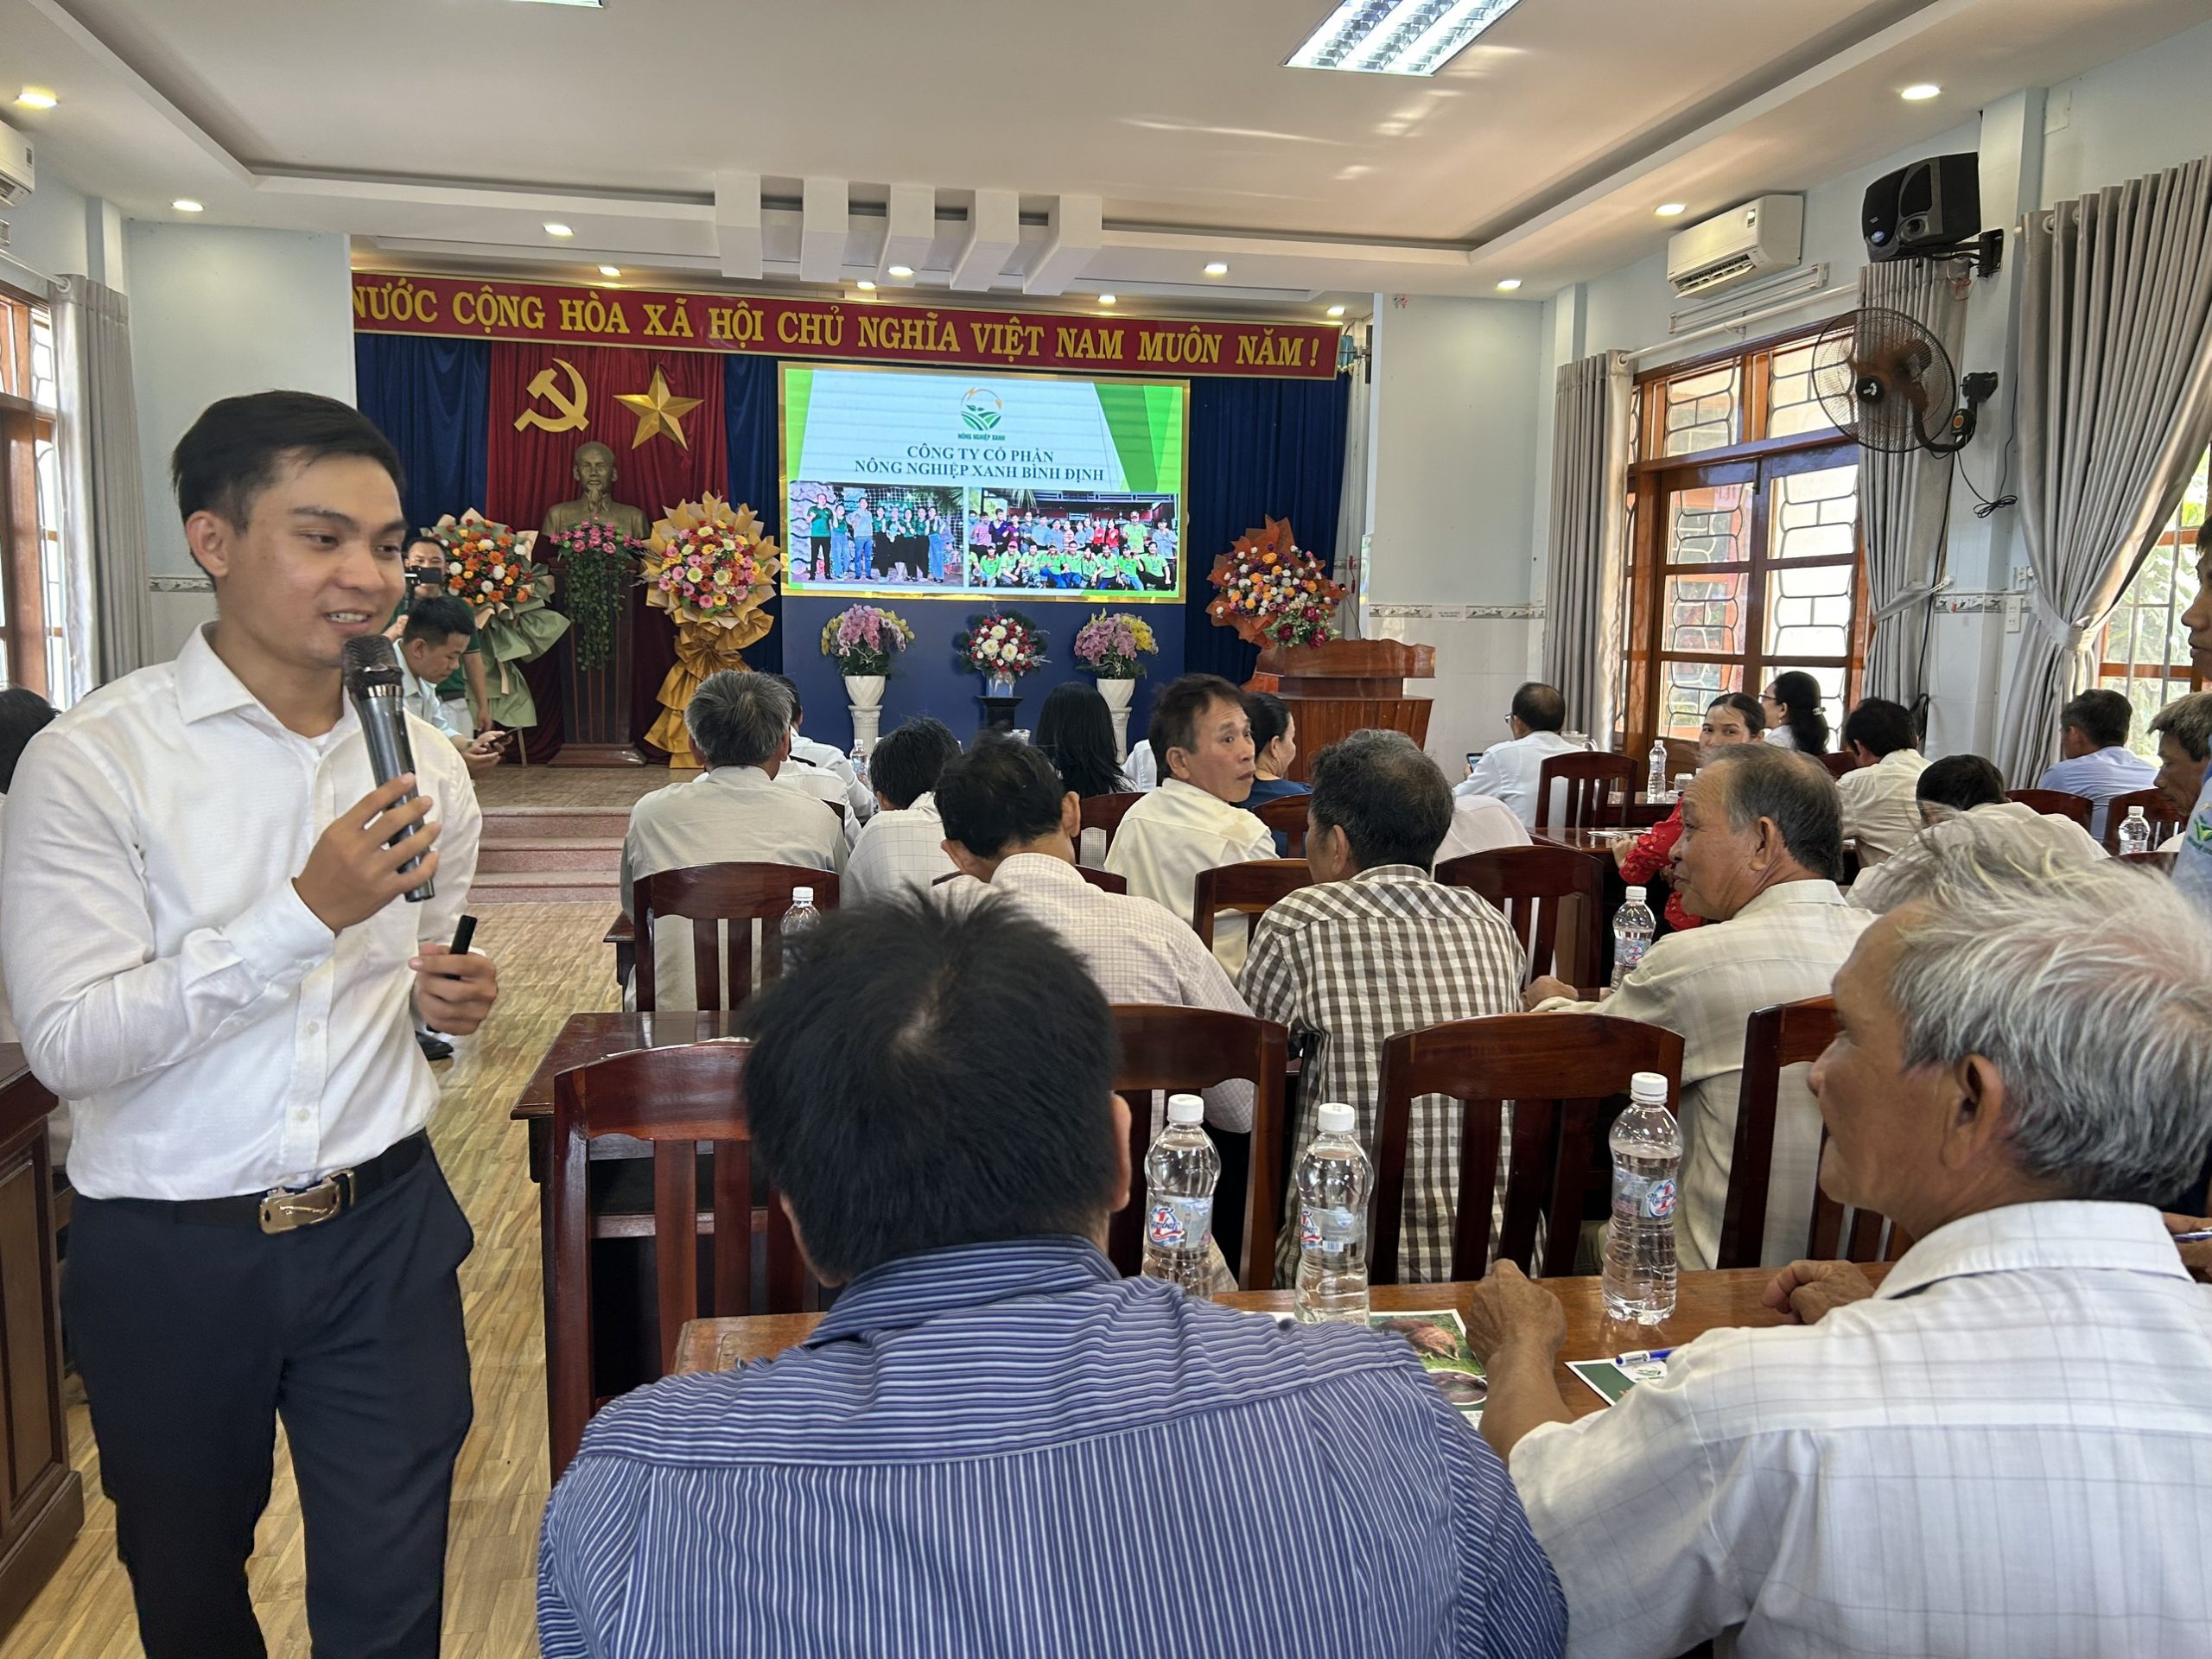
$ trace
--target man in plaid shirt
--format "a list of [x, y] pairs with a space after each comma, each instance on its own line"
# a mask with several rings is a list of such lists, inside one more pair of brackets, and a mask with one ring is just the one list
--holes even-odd
[[[1321, 1039], [1300, 1096], [1294, 1145], [1312, 1140], [1319, 1103], [1342, 1101], [1356, 1109], [1361, 1141], [1374, 1156], [1382, 1048], [1390, 1037], [1446, 1021], [1518, 1012], [1526, 955], [1503, 916], [1478, 893], [1436, 883], [1428, 872], [1452, 819], [1452, 792], [1437, 766], [1402, 733], [1364, 730], [1322, 752], [1313, 760], [1306, 854], [1317, 882], [1270, 907], [1256, 925], [1241, 987], [1255, 1014]], [[1443, 1096], [1413, 1102], [1400, 1250], [1408, 1281], [1448, 1280], [1459, 1157], [1459, 1107]], [[1296, 1261], [1294, 1222], [1278, 1245], [1278, 1280], [1286, 1283]]]

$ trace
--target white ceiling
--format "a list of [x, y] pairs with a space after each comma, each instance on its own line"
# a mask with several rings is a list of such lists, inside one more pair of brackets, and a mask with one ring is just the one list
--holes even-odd
[[[2202, 0], [1525, 0], [1432, 80], [1293, 71], [1280, 67], [1330, 0], [608, 0], [603, 11], [478, 0], [0, 0], [0, 99], [28, 83], [60, 94], [58, 110], [3, 113], [39, 138], [42, 167], [141, 217], [171, 217], [172, 197], [203, 200], [207, 221], [338, 230], [356, 237], [364, 264], [464, 270], [531, 262], [562, 276], [616, 263], [628, 277], [793, 282], [804, 236], [810, 278], [849, 282], [902, 258], [930, 285], [1047, 296], [1097, 291], [1295, 308], [1377, 292], [1491, 293], [1500, 276], [1522, 276], [1525, 300], [1644, 256], [1669, 232], [1650, 208], [1669, 198], [1708, 213], [1768, 190], [1799, 189], [1957, 126], [1983, 100], [2075, 73], [2203, 20]], [[1939, 80], [1943, 99], [1907, 105], [1898, 86]], [[573, 242], [550, 241], [546, 219], [574, 226]], [[1215, 257], [1232, 265], [1222, 283], [1199, 274]]]

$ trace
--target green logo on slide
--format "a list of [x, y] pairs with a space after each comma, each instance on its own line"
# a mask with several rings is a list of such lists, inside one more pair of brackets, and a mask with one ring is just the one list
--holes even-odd
[[994, 433], [1001, 423], [1003, 404], [998, 397], [983, 388], [970, 388], [963, 394], [961, 416], [963, 428], [969, 434], [981, 435]]

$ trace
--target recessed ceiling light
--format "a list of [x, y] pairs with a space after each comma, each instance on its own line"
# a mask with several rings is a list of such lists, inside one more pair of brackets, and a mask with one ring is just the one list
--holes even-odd
[[601, 9], [603, 5], [603, 0], [525, 0], [525, 3], [593, 9]]
[[1515, 0], [1344, 0], [1287, 61], [1288, 67], [1421, 76], [1430, 75], [1516, 3]]
[[1686, 212], [1686, 204], [1679, 202], [1667, 202], [1660, 205], [1654, 209], [1655, 213], [1657, 216], [1669, 218], [1680, 216]]
[[1344, 315], [1347, 308], [1342, 304], [1337, 304], [1327, 308], [1326, 315], [1331, 318], [1340, 318]]
[[1111, 293], [1101, 293], [1097, 297], [1097, 302], [1101, 306], [1109, 307], [1114, 306], [1116, 302], [1116, 296]]
[[557, 238], [569, 238], [574, 235], [572, 228], [565, 224], [548, 221], [544, 224], [543, 228], [547, 234]]
[[1498, 282], [1496, 285], [1499, 290], [1510, 292], [1519, 289], [1522, 286], [1522, 278], [1507, 278]]
[[877, 285], [873, 280], [862, 279], [856, 283], [856, 287], [861, 291], [871, 292], [876, 290]]
[[51, 110], [58, 105], [58, 98], [53, 92], [45, 89], [26, 86], [21, 92], [15, 101], [21, 106], [40, 110]]
[[204, 211], [204, 205], [196, 200], [188, 199], [176, 199], [172, 202], [173, 210], [187, 213], [198, 213]]
[[1929, 83], [1919, 83], [1906, 87], [1901, 90], [1899, 96], [1908, 101], [1923, 101], [1931, 100], [1941, 96], [1942, 89], [1939, 85]]
[[1218, 277], [1227, 276], [1230, 267], [1226, 263], [1217, 261], [1204, 265], [1204, 273], [1210, 277]]
[[887, 274], [895, 278], [910, 278], [914, 275], [913, 267], [903, 264], [893, 264], [887, 268]]
[[609, 278], [619, 277], [621, 274], [620, 269], [609, 264], [603, 264], [599, 267], [600, 274]]

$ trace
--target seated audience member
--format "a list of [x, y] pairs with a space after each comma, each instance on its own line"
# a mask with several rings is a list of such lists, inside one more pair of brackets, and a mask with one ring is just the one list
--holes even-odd
[[1460, 796], [1485, 796], [1502, 801], [1531, 830], [1542, 819], [1537, 792], [1542, 763], [1555, 756], [1582, 752], [1584, 747], [1562, 736], [1567, 710], [1562, 693], [1547, 683], [1524, 683], [1514, 695], [1506, 722], [1512, 736], [1485, 749], [1456, 791]]
[[488, 731], [478, 737], [467, 736], [455, 723], [449, 706], [441, 698], [439, 688], [456, 670], [476, 633], [475, 623], [467, 606], [457, 598], [439, 594], [416, 600], [408, 609], [398, 652], [404, 674], [404, 696], [408, 709], [444, 735], [460, 753], [473, 778], [498, 766], [501, 753], [499, 735]]
[[2061, 713], [2061, 760], [2049, 768], [2039, 781], [2038, 788], [2081, 795], [2095, 804], [2088, 834], [2101, 842], [2107, 828], [2107, 804], [2114, 797], [2152, 787], [2156, 766], [2126, 748], [2133, 710], [2126, 696], [2108, 690], [2096, 689], [2082, 693], [2067, 704]]
[[[1102, 867], [1125, 878], [1130, 893], [1159, 903], [1188, 923], [1193, 916], [1194, 883], [1198, 872], [1226, 864], [1276, 856], [1272, 834], [1239, 804], [1250, 791], [1254, 761], [1250, 730], [1241, 693], [1227, 681], [1210, 675], [1185, 675], [1158, 693], [1152, 709], [1151, 741], [1164, 782], [1124, 815]], [[1224, 914], [1215, 922], [1215, 953], [1232, 975], [1243, 964], [1248, 929], [1243, 914]]]
[[[753, 1003], [746, 1103], [755, 1145], [817, 1276], [842, 1288], [834, 1307], [795, 1349], [728, 1373], [671, 1377], [613, 1401], [594, 1417], [547, 1509], [539, 1553], [538, 1630], [546, 1659], [679, 1659], [743, 1652], [1057, 1653], [1128, 1657], [1175, 1652], [1558, 1655], [1565, 1642], [1564, 1605], [1497, 1458], [1462, 1421], [1400, 1337], [1342, 1324], [1286, 1329], [1114, 1270], [1100, 1246], [1130, 1186], [1127, 1104], [1113, 1093], [1115, 1033], [1100, 990], [1051, 929], [999, 901], [950, 914], [899, 901], [827, 917], [798, 965]], [[1326, 1515], [1327, 1546], [1285, 1548], [1286, 1516]], [[864, 1007], [883, 1041], [852, 1041], [852, 1011]], [[1145, 1525], [1169, 1494], [1179, 1521]]]
[[[1751, 744], [1719, 750], [1690, 784], [1683, 806], [1683, 831], [1673, 854], [1675, 887], [1687, 911], [1713, 925], [1656, 940], [1618, 990], [1597, 1002], [1574, 1001], [1573, 988], [1547, 976], [1528, 989], [1528, 1006], [1541, 1012], [1595, 1012], [1664, 1027], [1684, 1038], [1681, 1096], [1677, 1107], [1683, 1143], [1676, 1246], [1682, 1268], [1704, 1270], [1715, 1265], [1730, 1173], [1747, 1020], [1758, 1007], [1823, 995], [1871, 917], [1849, 904], [1834, 880], [1841, 841], [1836, 785], [1821, 767], [1790, 752]], [[1779, 1090], [1762, 1263], [1785, 1263], [1802, 1248], [1812, 1206], [1821, 1123], [1805, 1085], [1785, 1074]]]
[[1090, 684], [1071, 681], [1057, 685], [1046, 695], [1033, 741], [1054, 763], [1067, 790], [1085, 799], [1102, 795], [1131, 792], [1131, 787], [1117, 760], [1111, 712], [1103, 696]]
[[[1074, 869], [1077, 799], [1040, 750], [1006, 737], [986, 734], [969, 753], [949, 762], [938, 786], [945, 855], [964, 874], [1051, 929], [1083, 960], [1109, 1003], [1151, 1003], [1248, 1014], [1250, 1011], [1224, 969], [1187, 925], [1150, 899], [1105, 892], [1090, 885]], [[1229, 1081], [1205, 1091], [1209, 1122], [1239, 1134], [1251, 1128], [1254, 1102], [1249, 1083]], [[983, 889], [957, 882], [945, 889], [948, 901], [956, 904], [982, 896]]]
[[1777, 747], [1815, 755], [1824, 755], [1828, 750], [1829, 724], [1822, 710], [1822, 694], [1817, 681], [1804, 671], [1790, 671], [1777, 676], [1759, 699], [1764, 721], [1764, 741]]
[[[1319, 1039], [1301, 1094], [1291, 1144], [1302, 1148], [1316, 1134], [1319, 1103], [1344, 1102], [1355, 1109], [1361, 1142], [1375, 1154], [1382, 1048], [1389, 1037], [1442, 1022], [1516, 1011], [1526, 955], [1503, 914], [1476, 892], [1437, 883], [1429, 874], [1452, 817], [1452, 792], [1436, 763], [1401, 732], [1357, 732], [1313, 758], [1306, 857], [1318, 885], [1291, 893], [1261, 917], [1241, 987], [1256, 1014]], [[1459, 1108], [1439, 1096], [1415, 1100], [1410, 1123], [1401, 1249], [1402, 1276], [1409, 1281], [1447, 1281], [1459, 1181]], [[1295, 1270], [1295, 1194], [1278, 1256], [1279, 1279]]]
[[[1616, 843], [1615, 855], [1625, 883], [1648, 887], [1669, 871], [1672, 851], [1682, 831], [1682, 805], [1679, 801], [1667, 818], [1633, 841]], [[1759, 702], [1740, 693], [1729, 693], [1710, 702], [1700, 731], [1700, 765], [1719, 749], [1759, 741], [1765, 718]], [[1663, 909], [1671, 928], [1677, 931], [1699, 925], [1703, 919], [1685, 911], [1679, 891], [1670, 887]]]
[[1719, 1329], [1671, 1353], [1664, 1378], [1575, 1423], [1551, 1378], [1563, 1319], [1552, 1295], [1503, 1266], [1474, 1295], [1468, 1334], [1490, 1371], [1484, 1433], [1503, 1456], [1566, 1588], [1577, 1655], [1670, 1655], [1733, 1629], [1738, 1654], [2148, 1655], [2212, 1652], [2212, 1586], [2201, 1548], [2212, 1523], [2211, 1297], [2192, 1282], [2149, 1195], [2176, 1186], [2201, 1155], [2212, 1087], [2212, 934], [2179, 925], [2166, 881], [2108, 861], [2058, 869], [2012, 866], [1998, 842], [1912, 847], [1886, 913], [1863, 934], [1834, 986], [1842, 1033], [1813, 1069], [1813, 1090], [1829, 1132], [1820, 1184], [1837, 1201], [1883, 1213], [1917, 1241], [1875, 1289], [1847, 1262], [1792, 1262], [1766, 1294], [1800, 1329]]
[[842, 902], [849, 904], [905, 890], [925, 894], [936, 880], [956, 870], [944, 849], [944, 835], [933, 793], [944, 765], [960, 753], [958, 742], [945, 726], [927, 715], [911, 718], [879, 740], [869, 759], [868, 775], [880, 809], [861, 831], [849, 858], [841, 890]]
[[1860, 868], [1868, 868], [1894, 854], [1922, 828], [1914, 789], [1916, 776], [1928, 763], [1917, 748], [1918, 739], [1909, 711], [1901, 704], [1882, 698], [1866, 698], [1847, 715], [1842, 730], [1843, 747], [1854, 760], [1854, 768], [1838, 780], [1846, 839], [1855, 839]]
[[[2172, 874], [2176, 885], [2196, 901], [2200, 909], [2212, 913], [2212, 780], [2201, 780], [2198, 796], [2186, 807], [2184, 829], [2176, 839], [2177, 855]], [[2180, 620], [2187, 632], [2193, 667], [2199, 677], [2212, 677], [2212, 518], [2209, 518], [2197, 529], [2197, 592]], [[2152, 723], [2153, 730], [2172, 731], [2175, 726], [2159, 724], [2183, 702], [2194, 702], [2202, 693], [2167, 706]], [[2196, 764], [2202, 768], [2207, 747], [2206, 735], [2201, 731], [2195, 745]], [[2162, 765], [2160, 788], [2171, 799], [2174, 794]], [[2160, 752], [2162, 762], [2167, 758], [2163, 736]]]
[[1133, 742], [1122, 762], [1122, 770], [1131, 791], [1148, 792], [1158, 787], [1159, 781], [1157, 757], [1150, 741], [1148, 731], [1147, 736]]
[[[1252, 730], [1255, 755], [1255, 780], [1243, 804], [1248, 812], [1274, 800], [1307, 794], [1307, 785], [1289, 780], [1286, 775], [1297, 759], [1295, 716], [1280, 697], [1269, 693], [1246, 693], [1244, 700]], [[1276, 856], [1288, 856], [1288, 836], [1279, 831], [1274, 833]]]
[[2151, 786], [2158, 789], [2168, 810], [2183, 821], [2184, 831], [2169, 839], [2166, 848], [2177, 848], [2187, 835], [2187, 827], [2207, 786], [2208, 761], [2212, 761], [2212, 692], [2199, 692], [2179, 697], [2164, 706], [2150, 721], [2148, 729], [2157, 736], [2160, 765]]
[[[732, 862], [770, 863], [836, 871], [843, 867], [847, 845], [834, 812], [821, 800], [774, 784], [789, 755], [790, 698], [775, 676], [722, 670], [703, 679], [685, 710], [686, 731], [706, 770], [695, 779], [672, 784], [643, 798], [633, 807], [622, 854], [623, 913], [635, 918], [632, 889], [637, 878], [671, 869]], [[697, 1007], [691, 923], [679, 917], [657, 921], [652, 941], [657, 1009], [685, 1009]]]
[[801, 789], [829, 803], [838, 803], [845, 808], [847, 842], [852, 846], [860, 827], [874, 810], [874, 798], [868, 785], [861, 782], [849, 756], [831, 746], [803, 735], [804, 709], [797, 683], [786, 675], [770, 675], [785, 690], [793, 710], [790, 762], [779, 774], [779, 781]]
[[[488, 712], [489, 689], [480, 639], [472, 628], [472, 636], [461, 658], [461, 669], [437, 685], [437, 696], [447, 710], [446, 728], [467, 741], [492, 730]], [[384, 632], [396, 645], [404, 639], [409, 609], [416, 598], [446, 594], [448, 554], [442, 543], [434, 536], [425, 533], [410, 538], [403, 555], [409, 587]]]
[[1452, 823], [1435, 856], [1438, 866], [1468, 854], [1533, 845], [1530, 832], [1510, 807], [1490, 796], [1454, 793]]

